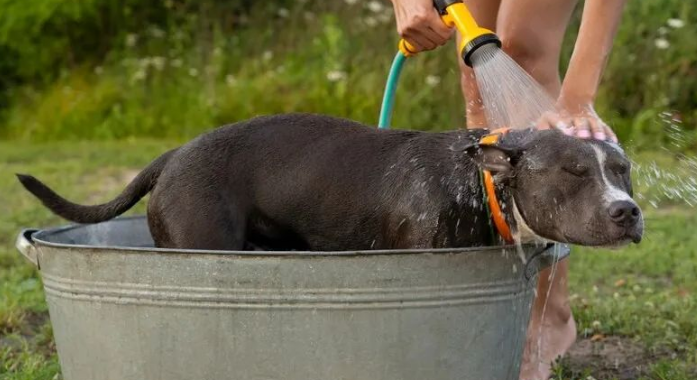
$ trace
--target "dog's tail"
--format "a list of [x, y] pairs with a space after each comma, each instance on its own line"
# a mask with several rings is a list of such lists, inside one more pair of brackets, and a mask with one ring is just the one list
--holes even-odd
[[109, 202], [99, 205], [89, 206], [76, 204], [69, 201], [57, 194], [42, 182], [30, 175], [17, 174], [18, 179], [26, 189], [36, 197], [55, 214], [73, 222], [86, 224], [102, 222], [113, 218], [123, 213], [132, 207], [154, 187], [160, 174], [176, 149], [164, 154], [156, 159], [142, 171], [128, 185], [116, 198]]

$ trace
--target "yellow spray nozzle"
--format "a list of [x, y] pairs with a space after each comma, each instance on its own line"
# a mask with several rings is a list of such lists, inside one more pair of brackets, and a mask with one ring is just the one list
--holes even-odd
[[[501, 43], [497, 36], [491, 31], [485, 28], [480, 27], [462, 0], [435, 0], [434, 5], [440, 14], [442, 20], [447, 26], [456, 28], [462, 37], [459, 44], [458, 49], [467, 65], [472, 66], [471, 55], [477, 48], [490, 43], [494, 43], [500, 47]], [[417, 51], [407, 40], [401, 40], [399, 44], [399, 50], [407, 57], [415, 55]]]

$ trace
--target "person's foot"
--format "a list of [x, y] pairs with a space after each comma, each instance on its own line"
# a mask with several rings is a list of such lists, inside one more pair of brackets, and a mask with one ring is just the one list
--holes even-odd
[[529, 328], [528, 334], [519, 380], [548, 380], [551, 375], [551, 370], [553, 362], [559, 357], [564, 355], [575, 341], [576, 337], [576, 325], [572, 316], [568, 313], [568, 318], [550, 315], [545, 316], [541, 329], [539, 324], [532, 323]]

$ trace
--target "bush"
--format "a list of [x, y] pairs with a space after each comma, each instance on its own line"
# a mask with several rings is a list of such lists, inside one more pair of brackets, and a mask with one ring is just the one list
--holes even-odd
[[[0, 120], [0, 134], [6, 138], [55, 139], [114, 139], [135, 136], [186, 138], [212, 127], [261, 114], [296, 111], [319, 112], [344, 116], [371, 124], [376, 122], [384, 84], [397, 41], [390, 4], [376, 1], [363, 2], [277, 1], [273, 2], [168, 0], [151, 2], [100, 0], [66, 2], [54, 0], [25, 0], [21, 5], [11, 0], [0, 0], [0, 68], [5, 74], [0, 81], [0, 90], [11, 100]], [[681, 149], [694, 148], [697, 95], [697, 43], [692, 37], [697, 33], [697, 5], [679, 0], [648, 0], [629, 2], [603, 82], [597, 107], [623, 138], [648, 147], [674, 142], [675, 123], [680, 123]], [[399, 127], [437, 130], [464, 126], [464, 111], [453, 45], [421, 55], [407, 62], [397, 96], [394, 124]], [[564, 54], [570, 55], [580, 15], [578, 11], [570, 28]]]

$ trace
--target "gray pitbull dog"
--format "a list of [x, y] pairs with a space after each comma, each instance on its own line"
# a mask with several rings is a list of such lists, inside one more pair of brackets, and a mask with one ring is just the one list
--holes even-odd
[[79, 223], [100, 223], [124, 213], [149, 192], [148, 225], [158, 248], [237, 250], [259, 247], [270, 250], [348, 250], [482, 246], [495, 241], [480, 176], [481, 169], [491, 171], [496, 185], [496, 194], [514, 237], [520, 242], [556, 242], [592, 246], [617, 246], [642, 240], [643, 226], [641, 211], [631, 197], [630, 163], [618, 145], [569, 137], [557, 131], [517, 130], [506, 134], [494, 145], [478, 144], [486, 130], [468, 130], [434, 133], [400, 130], [378, 130], [341, 118], [307, 114], [291, 114], [260, 117], [216, 129], [164, 154], [151, 163], [112, 202], [89, 207], [68, 202], [32, 176], [17, 175], [24, 186], [58, 216]]

